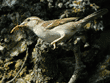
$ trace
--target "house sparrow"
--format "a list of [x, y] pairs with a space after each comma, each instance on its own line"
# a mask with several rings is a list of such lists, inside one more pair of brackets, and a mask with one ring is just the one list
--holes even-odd
[[15, 30], [20, 27], [24, 27], [25, 26], [30, 29], [40, 38], [47, 42], [52, 43], [50, 44], [54, 45], [54, 48], [56, 48], [56, 47], [55, 43], [58, 42], [60, 42], [68, 39], [74, 35], [77, 31], [81, 31], [79, 30], [84, 27], [88, 22], [95, 19], [96, 18], [101, 16], [102, 15], [106, 14], [109, 11], [106, 9], [103, 9], [99, 10], [93, 13], [78, 21], [77, 22], [78, 18], [79, 17], [75, 17], [59, 19], [53, 20], [45, 21], [39, 18], [34, 16], [32, 17], [30, 17], [24, 20], [21, 24], [16, 26], [12, 29], [11, 33]]

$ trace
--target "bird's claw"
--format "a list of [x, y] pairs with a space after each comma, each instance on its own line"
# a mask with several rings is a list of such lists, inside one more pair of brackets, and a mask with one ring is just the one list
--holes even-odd
[[53, 50], [56, 49], [56, 44], [57, 43], [53, 42], [50, 44], [53, 45]]

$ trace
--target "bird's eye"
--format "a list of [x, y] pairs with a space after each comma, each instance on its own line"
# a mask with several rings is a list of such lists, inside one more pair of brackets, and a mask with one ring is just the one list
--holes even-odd
[[30, 21], [30, 19], [27, 19], [27, 21]]

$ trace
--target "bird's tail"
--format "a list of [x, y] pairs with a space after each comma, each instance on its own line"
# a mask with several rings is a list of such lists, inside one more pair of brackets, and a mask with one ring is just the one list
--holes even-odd
[[105, 14], [108, 12], [108, 9], [103, 9], [99, 10], [91, 14], [80, 20], [79, 21], [78, 23], [81, 24], [82, 27], [88, 23], [88, 22], [92, 20]]

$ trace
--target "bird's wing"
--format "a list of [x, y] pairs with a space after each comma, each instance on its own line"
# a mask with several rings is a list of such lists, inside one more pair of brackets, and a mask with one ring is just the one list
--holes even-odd
[[68, 18], [58, 19], [47, 21], [46, 21], [42, 24], [43, 28], [44, 26], [46, 30], [51, 29], [52, 29], [57, 26], [64, 24], [68, 22], [76, 21], [80, 18], [78, 17], [72, 17]]

